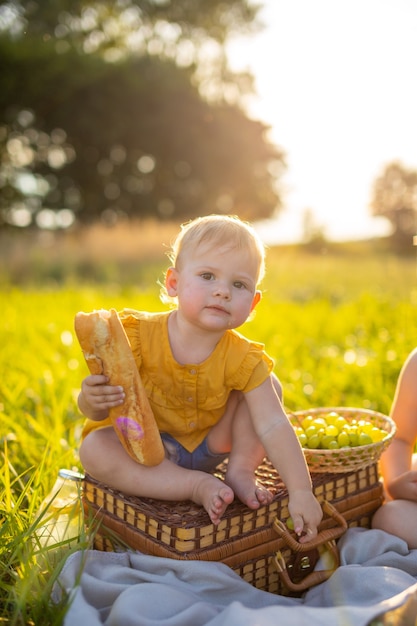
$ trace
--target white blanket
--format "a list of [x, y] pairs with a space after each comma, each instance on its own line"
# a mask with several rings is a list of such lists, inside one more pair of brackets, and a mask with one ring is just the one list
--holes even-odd
[[220, 563], [196, 561], [183, 561], [145, 555], [137, 552], [112, 553], [95, 551], [77, 552], [68, 558], [53, 594], [54, 600], [60, 600], [63, 590], [70, 594], [70, 607], [65, 619], [64, 626], [226, 626], [331, 626], [364, 626], [377, 616], [402, 605], [411, 597], [417, 596], [417, 550], [409, 551], [404, 542], [382, 531], [351, 527], [338, 542], [342, 564], [328, 581], [310, 590], [301, 598], [293, 599], [259, 590], [244, 581], [228, 567]]

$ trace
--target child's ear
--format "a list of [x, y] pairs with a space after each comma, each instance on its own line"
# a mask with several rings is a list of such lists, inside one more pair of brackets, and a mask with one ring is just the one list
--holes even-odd
[[261, 291], [257, 290], [255, 293], [254, 297], [252, 302], [250, 311], [252, 312], [256, 306], [260, 301], [262, 297], [262, 295]]
[[174, 297], [177, 295], [177, 291], [178, 273], [175, 267], [171, 267], [167, 269], [165, 276], [165, 285], [167, 293], [170, 297]]

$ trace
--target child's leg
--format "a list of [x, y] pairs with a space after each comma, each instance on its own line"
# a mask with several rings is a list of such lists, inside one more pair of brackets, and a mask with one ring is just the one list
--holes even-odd
[[232, 428], [232, 435], [233, 441], [228, 463], [225, 481], [233, 490], [236, 496], [250, 508], [255, 509], [272, 501], [273, 495], [266, 488], [256, 482], [255, 471], [262, 462], [265, 456], [265, 451], [254, 430], [246, 402], [243, 395], [234, 417]]
[[227, 506], [234, 500], [234, 494], [231, 488], [213, 475], [201, 471], [184, 469], [165, 459], [158, 466], [150, 467], [141, 465], [133, 460], [125, 451], [116, 434], [112, 428], [104, 428], [90, 433], [81, 444], [80, 451], [80, 458], [85, 471], [98, 480], [124, 493], [141, 497], [148, 497], [165, 500], [185, 500], [189, 499], [205, 508], [213, 524], [218, 524]]
[[[222, 419], [210, 432], [207, 439], [210, 449], [217, 453], [230, 450], [228, 465], [225, 481], [233, 490], [236, 496], [250, 508], [255, 509], [270, 502], [273, 496], [266, 488], [256, 482], [255, 471], [264, 459], [265, 451], [255, 432], [244, 396], [239, 392], [232, 392], [225, 414]], [[282, 397], [282, 388], [277, 378], [273, 375], [273, 383], [280, 400]]]

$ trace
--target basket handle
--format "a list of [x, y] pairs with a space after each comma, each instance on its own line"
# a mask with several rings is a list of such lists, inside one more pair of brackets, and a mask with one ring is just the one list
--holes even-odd
[[[347, 522], [330, 502], [324, 501], [322, 505], [323, 513], [332, 518], [338, 525], [332, 528], [322, 530], [315, 539], [302, 545], [293, 533], [291, 533], [283, 522], [277, 518], [273, 521], [273, 528], [291, 549], [295, 554], [291, 564], [287, 564], [279, 549], [274, 556], [274, 563], [283, 582], [291, 591], [300, 592], [327, 580], [340, 565], [340, 556], [335, 542], [347, 529]], [[311, 571], [318, 559], [321, 551], [325, 551], [332, 557], [332, 564], [329, 569], [323, 570]], [[299, 581], [293, 580], [289, 573], [289, 569], [293, 570], [295, 576], [302, 577]]]

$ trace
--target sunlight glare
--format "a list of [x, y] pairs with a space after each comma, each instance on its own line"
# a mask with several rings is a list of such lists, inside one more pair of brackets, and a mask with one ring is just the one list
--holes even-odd
[[[303, 215], [309, 208], [330, 239], [364, 238], [389, 234], [389, 223], [371, 217], [369, 209], [373, 183], [388, 163], [398, 159], [408, 167], [417, 168], [417, 126], [414, 119], [417, 106], [417, 91], [411, 78], [414, 74], [414, 61], [417, 55], [417, 4], [402, 0], [395, 2], [384, 0], [353, 0], [337, 2], [330, 0], [295, 0], [284, 2], [265, 0], [259, 15], [266, 28], [258, 35], [236, 38], [228, 45], [228, 56], [232, 69], [239, 71], [251, 70], [255, 77], [257, 95], [245, 100], [250, 115], [271, 125], [271, 139], [285, 151], [288, 168], [282, 184], [285, 213], [275, 221], [278, 241], [285, 231], [287, 238], [295, 240], [301, 236]], [[290, 229], [287, 222], [294, 222]]]

